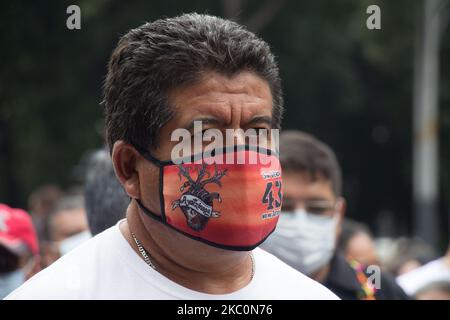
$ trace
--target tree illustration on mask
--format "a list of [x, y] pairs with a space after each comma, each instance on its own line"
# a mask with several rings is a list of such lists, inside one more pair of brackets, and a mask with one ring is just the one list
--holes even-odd
[[221, 179], [226, 175], [227, 169], [219, 170], [215, 164], [214, 173], [212, 177], [207, 170], [207, 164], [203, 164], [196, 166], [197, 173], [197, 177], [194, 181], [190, 174], [190, 167], [185, 167], [182, 165], [178, 165], [180, 181], [183, 176], [186, 180], [180, 188], [180, 192], [184, 192], [180, 198], [172, 203], [172, 211], [179, 207], [182, 211], [190, 228], [196, 231], [200, 231], [204, 229], [210, 218], [219, 218], [221, 214], [213, 209], [213, 202], [216, 198], [221, 204], [222, 200], [218, 192], [208, 192], [205, 188], [206, 185], [213, 183], [221, 187], [222, 186]]

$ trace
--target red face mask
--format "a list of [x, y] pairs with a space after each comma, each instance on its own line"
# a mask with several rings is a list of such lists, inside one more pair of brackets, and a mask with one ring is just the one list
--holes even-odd
[[[160, 168], [159, 188], [161, 208], [161, 215], [157, 215], [146, 208], [139, 199], [135, 199], [143, 212], [177, 231], [191, 238], [219, 248], [238, 251], [249, 251], [260, 245], [275, 229], [281, 208], [282, 198], [282, 190], [281, 167], [277, 155], [270, 150], [253, 148], [248, 146], [238, 146], [231, 149], [227, 148], [219, 155], [215, 155], [201, 160], [185, 162], [181, 164], [175, 164], [171, 161], [161, 161], [153, 157], [149, 152], [141, 150], [142, 155]], [[234, 164], [225, 164], [230, 162], [226, 159], [234, 159]]]

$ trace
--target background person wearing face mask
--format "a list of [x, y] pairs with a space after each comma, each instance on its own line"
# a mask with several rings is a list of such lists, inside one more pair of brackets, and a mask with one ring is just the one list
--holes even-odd
[[83, 196], [77, 193], [64, 195], [57, 203], [54, 210], [49, 216], [47, 228], [47, 234], [48, 240], [43, 243], [42, 254], [42, 261], [43, 267], [47, 267], [62, 256], [87, 240], [91, 237], [88, 222], [84, 205], [84, 200]]
[[14, 209], [0, 203], [0, 299], [2, 299], [15, 289], [21, 285], [30, 277], [39, 270], [38, 243], [36, 233], [29, 215], [24, 211], [20, 209]]
[[403, 299], [408, 298], [391, 277], [381, 272], [381, 289], [374, 288], [368, 280], [369, 274], [366, 267], [336, 250], [336, 243], [339, 235], [346, 206], [345, 200], [341, 195], [341, 171], [334, 152], [325, 144], [308, 134], [297, 131], [285, 131], [280, 136], [280, 159], [283, 171], [284, 190], [282, 211], [276, 230], [272, 235], [261, 247], [303, 273], [322, 283], [342, 299]]

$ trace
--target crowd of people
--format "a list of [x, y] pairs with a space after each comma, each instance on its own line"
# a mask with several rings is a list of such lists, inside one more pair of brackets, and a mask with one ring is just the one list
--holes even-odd
[[84, 185], [71, 187], [67, 190], [52, 184], [40, 186], [29, 195], [27, 210], [12, 208], [5, 204], [0, 204], [0, 298], [3, 298], [38, 272], [47, 267], [64, 255], [90, 238], [112, 226], [124, 217], [129, 200], [114, 173], [109, 153], [104, 149], [99, 149], [91, 154], [86, 165]]
[[[331, 148], [311, 135], [298, 131], [286, 131], [281, 134], [280, 151], [284, 186], [283, 211], [275, 231], [261, 247], [296, 269], [323, 284], [342, 299], [441, 299], [450, 300], [450, 253], [440, 258], [430, 246], [416, 238], [376, 239], [366, 224], [345, 217], [345, 200], [342, 196], [342, 174], [336, 156]], [[0, 204], [0, 297], [5, 297], [39, 271], [49, 266], [62, 256], [92, 237], [115, 225], [119, 220], [124, 219], [130, 199], [116, 178], [109, 153], [103, 148], [93, 153], [87, 164], [85, 184], [65, 191], [54, 185], [45, 185], [38, 188], [30, 195], [27, 211], [10, 207], [5, 204]], [[379, 288], [369, 279], [371, 274], [369, 266], [378, 266], [382, 269]]]

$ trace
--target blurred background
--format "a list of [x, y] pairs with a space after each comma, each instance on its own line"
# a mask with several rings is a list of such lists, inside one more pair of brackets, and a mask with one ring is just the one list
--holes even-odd
[[[392, 1], [364, 0], [319, 1], [271, 0], [115, 1], [111, 0], [83, 1], [15, 1], [0, 3], [1, 64], [0, 73], [0, 202], [16, 207], [30, 209], [33, 191], [50, 184], [67, 191], [84, 183], [86, 158], [103, 144], [103, 126], [101, 102], [101, 91], [109, 56], [121, 35], [144, 22], [192, 11], [216, 15], [236, 20], [258, 34], [270, 44], [278, 59], [284, 86], [286, 112], [282, 128], [299, 129], [313, 134], [330, 145], [336, 152], [343, 168], [344, 178], [344, 193], [348, 201], [348, 216], [369, 225], [376, 237], [418, 237], [442, 254], [448, 245], [450, 201], [450, 61], [450, 33], [446, 27], [450, 16], [450, 1]], [[81, 30], [68, 30], [66, 9], [71, 3], [81, 7]], [[365, 26], [369, 15], [365, 12], [369, 5], [378, 5], [381, 10], [381, 30], [370, 30]]]

